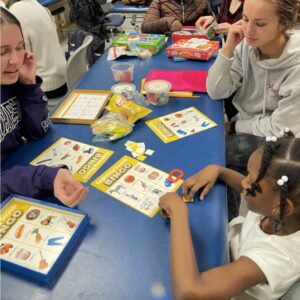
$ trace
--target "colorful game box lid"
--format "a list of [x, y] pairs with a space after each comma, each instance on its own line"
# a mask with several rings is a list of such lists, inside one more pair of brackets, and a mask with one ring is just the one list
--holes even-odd
[[182, 30], [178, 31], [172, 33], [172, 40], [174, 43], [180, 40], [187, 40], [193, 38], [203, 38], [207, 39], [208, 38], [204, 33], [199, 31], [195, 26], [183, 26]]
[[166, 53], [168, 57], [180, 57], [199, 60], [208, 60], [218, 50], [220, 46], [218, 41], [211, 41], [206, 39], [192, 38], [188, 40], [180, 40], [170, 46], [166, 49]]
[[1, 263], [1, 268], [9, 270], [24, 277], [26, 277], [49, 284], [58, 276], [58, 272], [61, 268], [77, 242], [78, 243], [88, 224], [88, 216], [85, 212], [38, 200], [18, 195], [11, 195], [2, 203], [0, 216], [1, 226], [0, 241]]
[[165, 45], [165, 35], [159, 34], [141, 34], [134, 32], [130, 33], [125, 33], [117, 37], [113, 40], [113, 44], [114, 46], [118, 46], [127, 45], [130, 49], [130, 46], [135, 46], [148, 49], [153, 54], [155, 54], [159, 52], [161, 48]]

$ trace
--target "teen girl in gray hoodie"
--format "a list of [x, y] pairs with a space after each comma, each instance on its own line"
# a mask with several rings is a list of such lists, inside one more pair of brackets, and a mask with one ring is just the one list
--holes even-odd
[[220, 52], [216, 61], [209, 71], [207, 82], [208, 93], [212, 99], [224, 99], [236, 92], [232, 102], [238, 111], [233, 121], [226, 124], [226, 133], [244, 133], [262, 137], [271, 136], [278, 136], [283, 128], [288, 127], [298, 138], [300, 135], [300, 32], [293, 31], [293, 27], [300, 22], [300, 4], [298, 0], [258, 0], [258, 2], [269, 1], [273, 2], [273, 11], [259, 11], [248, 8], [249, 4], [247, 0], [244, 5], [243, 20], [231, 28], [226, 42]]

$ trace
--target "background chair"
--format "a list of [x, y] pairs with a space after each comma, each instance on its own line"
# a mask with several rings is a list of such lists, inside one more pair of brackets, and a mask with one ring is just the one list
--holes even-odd
[[92, 43], [93, 39], [92, 35], [88, 35], [84, 40], [81, 46], [76, 49], [71, 55], [67, 62], [65, 75], [65, 79], [69, 90], [70, 89], [71, 89], [89, 69], [87, 58], [87, 47]]
[[[89, 66], [87, 56], [87, 47], [92, 43], [93, 39], [92, 35], [87, 35], [84, 39], [81, 46], [78, 47], [70, 56], [67, 62], [65, 70], [65, 78], [68, 89], [71, 89], [89, 69]], [[64, 97], [58, 97], [56, 98], [52, 98], [48, 99], [48, 109], [51, 111], [60, 101]]]
[[[119, 15], [106, 15], [105, 20], [104, 22], [106, 26], [106, 30], [110, 32], [110, 35], [113, 40], [114, 37], [114, 30], [118, 29], [121, 31], [122, 31], [121, 27], [125, 20], [125, 16]], [[106, 37], [106, 41], [109, 42], [109, 36], [107, 33]]]

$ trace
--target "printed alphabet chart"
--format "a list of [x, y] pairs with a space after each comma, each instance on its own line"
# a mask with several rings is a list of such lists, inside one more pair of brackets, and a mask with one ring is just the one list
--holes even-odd
[[167, 115], [154, 119], [147, 121], [146, 123], [158, 136], [163, 142], [167, 143], [189, 136], [216, 126], [218, 125], [212, 120], [200, 111], [193, 107], [192, 107]]
[[68, 96], [62, 103], [54, 113], [51, 118], [52, 122], [65, 123], [90, 124], [97, 119], [107, 103], [111, 95], [111, 91], [91, 90], [73, 90]]
[[0, 241], [1, 263], [2, 267], [43, 282], [49, 283], [53, 280], [56, 273], [61, 266], [66, 257], [88, 224], [88, 218], [87, 214], [81, 211], [60, 206], [17, 195], [11, 195], [2, 206], [0, 220], [1, 222]]
[[95, 173], [110, 157], [113, 153], [113, 151], [106, 149], [97, 147], [69, 139], [64, 138], [60, 138], [52, 145], [32, 161], [31, 160], [30, 164], [36, 166], [40, 165], [44, 165], [52, 167], [58, 167], [56, 166], [66, 165], [71, 172], [75, 178], [84, 183], [88, 181]]
[[168, 179], [168, 174], [162, 171], [128, 156], [123, 156], [120, 160], [113, 165], [95, 180], [91, 184], [91, 185], [129, 206], [150, 217], [152, 217], [158, 212], [159, 208], [158, 206], [159, 198], [167, 192], [175, 191], [179, 188], [183, 181], [179, 180], [175, 183], [170, 182]]

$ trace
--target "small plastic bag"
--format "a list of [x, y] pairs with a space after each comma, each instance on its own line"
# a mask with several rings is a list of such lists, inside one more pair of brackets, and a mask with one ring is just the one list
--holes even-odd
[[106, 109], [112, 112], [122, 115], [128, 122], [133, 124], [133, 123], [149, 114], [152, 110], [143, 106], [137, 104], [133, 101], [128, 99], [124, 96], [119, 94], [114, 94], [111, 98], [108, 105], [107, 104]]
[[108, 112], [102, 116], [102, 117], [91, 124], [93, 134], [95, 135], [93, 142], [99, 142], [112, 141], [123, 137], [127, 135], [132, 132], [134, 124], [129, 123], [123, 116], [117, 113], [112, 112]]
[[127, 55], [130, 56], [136, 56], [142, 59], [147, 59], [151, 58], [152, 54], [150, 50], [143, 48], [139, 47], [135, 45], [130, 44], [129, 49], [129, 51], [127, 51]]
[[117, 59], [119, 57], [127, 54], [127, 46], [115, 46], [110, 48], [109, 47], [107, 61], [111, 61]]

